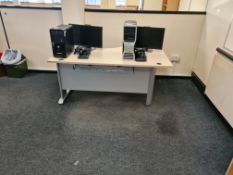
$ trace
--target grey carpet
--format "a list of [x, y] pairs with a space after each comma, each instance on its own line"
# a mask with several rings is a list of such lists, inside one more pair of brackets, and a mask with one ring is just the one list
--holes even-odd
[[223, 175], [233, 155], [233, 137], [231, 132], [189, 79], [157, 79], [153, 103], [151, 107], [145, 107], [145, 95], [84, 92], [73, 92], [64, 106], [59, 106], [57, 102], [59, 95], [57, 80], [55, 74], [37, 73], [30, 73], [23, 79], [16, 79], [0, 78], [0, 174], [5, 175]]

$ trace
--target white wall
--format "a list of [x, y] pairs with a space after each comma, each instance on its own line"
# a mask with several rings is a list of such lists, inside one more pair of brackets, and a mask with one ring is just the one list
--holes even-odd
[[1, 26], [0, 24], [0, 52], [4, 51], [7, 47], [5, 40], [5, 39], [2, 27]]
[[0, 22], [0, 52], [1, 52], [7, 48], [7, 44], [5, 38], [3, 27], [1, 21]]
[[132, 6], [130, 5], [134, 6], [138, 6], [139, 4], [139, 0], [126, 0], [126, 5]]
[[225, 45], [225, 48], [232, 52], [233, 52], [233, 19], [232, 22], [229, 28], [229, 33], [228, 33]]
[[125, 20], [136, 20], [140, 26], [166, 27], [166, 32], [164, 44], [164, 49], [169, 57], [174, 54], [180, 55], [181, 59], [181, 63], [176, 65], [175, 70], [168, 70], [160, 72], [160, 74], [167, 75], [190, 76], [195, 58], [197, 53], [197, 50], [200, 39], [202, 27], [204, 21], [205, 15], [179, 15], [157, 14], [143, 14], [111, 13], [99, 13], [87, 12], [85, 16], [86, 18], [85, 20], [87, 24], [95, 25], [99, 26], [103, 26], [103, 37], [104, 35], [103, 41], [104, 47], [113, 47], [122, 45], [123, 35], [123, 25]]
[[190, 6], [191, 4], [190, 5], [191, 1], [192, 0], [180, 0], [179, 11], [189, 11]]
[[227, 34], [228, 29], [230, 24], [233, 17], [233, 1], [231, 0], [221, 0], [223, 1], [215, 0], [209, 0], [207, 10], [207, 14], [202, 33], [202, 35], [198, 51], [198, 53], [193, 70], [202, 81], [206, 84], [209, 74], [213, 62], [217, 47], [223, 47]]
[[84, 24], [84, 16], [85, 0], [62, 0], [62, 15], [64, 24], [74, 23], [79, 24]]
[[[85, 23], [104, 27], [104, 47], [108, 47], [121, 46], [123, 34], [123, 24], [125, 20], [132, 19], [137, 20], [139, 25], [143, 26], [166, 27], [166, 33], [164, 45], [164, 48], [169, 57], [174, 54], [180, 55], [181, 59], [181, 63], [176, 65], [174, 69], [161, 71], [160, 74], [167, 75], [190, 76], [194, 60], [200, 39], [202, 26], [205, 16], [203, 15], [192, 15], [144, 14], [113, 13], [94, 13], [89, 12], [85, 13]], [[20, 49], [27, 57], [29, 62], [29, 68], [32, 69], [51, 70], [55, 69], [55, 65], [47, 63], [47, 59], [52, 55], [52, 51], [50, 42], [49, 29], [62, 23], [62, 14], [60, 10], [10, 9], [1, 9], [8, 14], [4, 16], [8, 33], [9, 39], [12, 47]], [[3, 43], [1, 39], [0, 43]]]
[[190, 10], [188, 11], [206, 11], [207, 1], [209, 0], [192, 0], [191, 7], [190, 5]]
[[233, 96], [232, 92], [233, 86], [233, 62], [224, 56], [220, 54], [216, 54], [215, 58], [213, 62], [213, 65], [210, 72], [206, 86], [206, 90], [205, 92], [208, 97], [229, 123], [233, 128], [233, 110], [232, 106], [233, 102]]
[[180, 11], [206, 11], [206, 8], [208, 0], [180, 0], [179, 12]]
[[60, 10], [38, 10], [32, 9], [34, 10], [24, 9], [0, 9], [4, 13], [8, 14], [3, 16], [7, 30], [9, 41], [12, 48], [16, 48], [20, 50], [28, 59], [28, 64], [30, 69], [51, 70], [55, 69], [55, 65], [47, 63], [47, 59], [52, 55], [51, 43], [50, 38], [49, 29], [62, 23], [62, 16]]
[[162, 8], [163, 0], [144, 0], [144, 10], [160, 10], [158, 11], [162, 10]]

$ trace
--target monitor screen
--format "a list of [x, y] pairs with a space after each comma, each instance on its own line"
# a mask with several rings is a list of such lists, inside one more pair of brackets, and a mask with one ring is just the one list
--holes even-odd
[[138, 48], [155, 49], [162, 49], [163, 47], [164, 36], [165, 32], [165, 28], [161, 28], [143, 27], [138, 27], [137, 30], [137, 39], [135, 47]]
[[73, 34], [73, 44], [76, 45], [80, 45], [88, 47], [102, 47], [102, 27], [91, 26], [87, 25], [80, 25], [72, 24]]

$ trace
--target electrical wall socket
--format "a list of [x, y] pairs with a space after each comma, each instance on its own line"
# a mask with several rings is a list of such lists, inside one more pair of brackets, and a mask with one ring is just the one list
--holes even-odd
[[181, 59], [179, 55], [172, 55], [170, 58], [171, 62], [174, 63], [180, 63]]

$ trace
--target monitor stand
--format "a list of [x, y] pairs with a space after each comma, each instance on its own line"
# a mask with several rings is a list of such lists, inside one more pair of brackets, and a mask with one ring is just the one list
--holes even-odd
[[77, 46], [74, 53], [75, 54], [79, 55], [78, 56], [78, 58], [83, 59], [88, 59], [91, 53], [91, 48], [90, 47], [82, 46]]
[[135, 51], [135, 61], [142, 62], [143, 62], [147, 61], [147, 57], [145, 52], [147, 51], [144, 49], [140, 49], [136, 48]]

